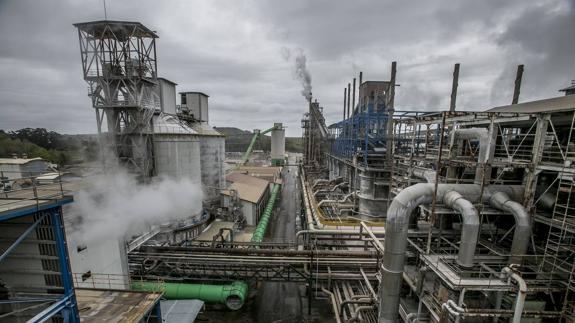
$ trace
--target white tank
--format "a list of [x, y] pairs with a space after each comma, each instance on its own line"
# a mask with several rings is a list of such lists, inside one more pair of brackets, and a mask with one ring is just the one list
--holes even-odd
[[162, 114], [154, 118], [154, 145], [155, 167], [157, 176], [167, 176], [179, 179], [186, 177], [195, 183], [201, 183], [200, 143], [196, 131], [189, 127], [183, 124], [174, 116]]
[[271, 132], [271, 158], [273, 166], [282, 165], [284, 164], [285, 152], [285, 129], [283, 128], [281, 123], [276, 123], [273, 125], [277, 128]]

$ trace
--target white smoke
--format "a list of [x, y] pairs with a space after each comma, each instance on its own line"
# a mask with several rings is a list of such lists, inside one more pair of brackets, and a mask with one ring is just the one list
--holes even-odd
[[[309, 71], [306, 66], [307, 58], [302, 48], [296, 50], [296, 53], [294, 59], [294, 74], [296, 79], [301, 83], [302, 87], [301, 94], [306, 98], [306, 102], [310, 100], [312, 96], [312, 86], [311, 84], [312, 80], [311, 75]], [[282, 57], [287, 61], [289, 61], [291, 57], [291, 50], [285, 47], [284, 46], [281, 50]]]
[[93, 177], [87, 188], [78, 191], [75, 195], [75, 202], [71, 204], [70, 213], [73, 219], [76, 237], [80, 241], [89, 242], [107, 239], [121, 239], [148, 229], [152, 225], [161, 224], [169, 221], [186, 219], [201, 212], [202, 204], [202, 193], [200, 185], [185, 178], [180, 179], [162, 178], [149, 184], [139, 184], [133, 177], [122, 171], [115, 172]]

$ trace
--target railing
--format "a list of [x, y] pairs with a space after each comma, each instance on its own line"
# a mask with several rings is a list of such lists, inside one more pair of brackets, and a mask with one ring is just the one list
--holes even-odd
[[[71, 194], [69, 190], [65, 189], [66, 183], [62, 182], [62, 173], [58, 172], [49, 172], [57, 175], [55, 181], [51, 183], [42, 183], [38, 182], [37, 178], [48, 173], [36, 172], [26, 172], [34, 174], [29, 176], [19, 177], [22, 172], [6, 171], [0, 171], [0, 210], [10, 209], [19, 205], [30, 206], [29, 204], [35, 204], [38, 206], [40, 202], [60, 199]], [[25, 201], [31, 201], [35, 203], [25, 203]]]
[[[113, 290], [127, 290], [131, 289], [131, 283], [135, 281], [144, 281], [141, 279], [134, 279], [128, 275], [95, 273], [88, 272], [86, 273], [73, 273], [73, 282], [75, 287], [80, 288], [108, 289]], [[147, 282], [151, 280], [160, 283], [164, 281], [160, 278], [151, 278], [146, 280]], [[157, 284], [158, 288], [162, 288], [163, 284]], [[156, 292], [163, 292], [163, 290], [159, 290]]]

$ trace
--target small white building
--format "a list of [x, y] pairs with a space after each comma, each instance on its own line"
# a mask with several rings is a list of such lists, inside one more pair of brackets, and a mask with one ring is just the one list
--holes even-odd
[[41, 158], [0, 158], [0, 177], [3, 177], [8, 180], [12, 180], [30, 177], [34, 177], [45, 173], [48, 167], [48, 163]]
[[227, 183], [231, 183], [227, 190], [222, 191], [223, 203], [223, 207], [230, 207], [232, 204], [231, 198], [233, 189], [236, 192], [241, 202], [243, 214], [246, 220], [246, 225], [256, 225], [259, 221], [260, 217], [263, 213], [270, 194], [269, 182], [266, 180], [239, 173], [240, 172], [232, 172], [226, 176]]

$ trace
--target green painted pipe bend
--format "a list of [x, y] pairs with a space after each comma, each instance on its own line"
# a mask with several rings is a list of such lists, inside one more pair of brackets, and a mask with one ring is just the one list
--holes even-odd
[[230, 310], [237, 310], [242, 307], [247, 297], [248, 285], [244, 282], [237, 282], [227, 285], [194, 284], [180, 283], [171, 283], [140, 281], [136, 281], [131, 284], [132, 290], [154, 292], [163, 292], [163, 297], [169, 300], [176, 299], [198, 299], [208, 303], [214, 303], [225, 304]]
[[271, 216], [274, 208], [275, 202], [279, 193], [281, 187], [282, 186], [278, 184], [274, 184], [271, 194], [263, 214], [258, 224], [252, 237], [251, 241], [259, 243], [262, 242]]

